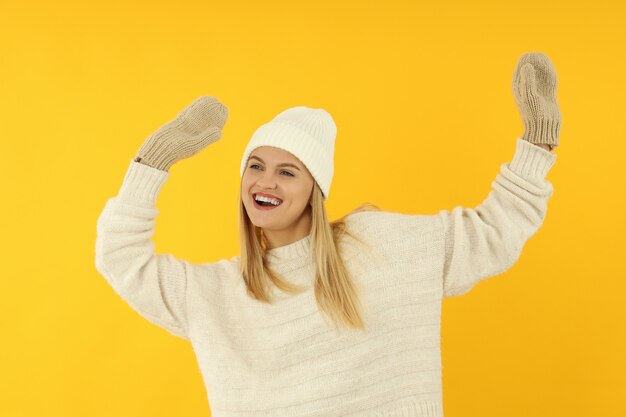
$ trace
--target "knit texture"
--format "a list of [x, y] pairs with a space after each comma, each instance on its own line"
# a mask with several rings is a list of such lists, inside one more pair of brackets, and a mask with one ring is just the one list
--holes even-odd
[[367, 331], [331, 327], [318, 310], [312, 290], [315, 268], [307, 256], [311, 242], [310, 236], [270, 251], [269, 262], [286, 279], [309, 288], [305, 293], [291, 296], [274, 289], [275, 303], [264, 304], [248, 296], [239, 273], [239, 256], [210, 263], [192, 263], [169, 254], [156, 254], [152, 238], [157, 215], [156, 198], [169, 173], [131, 161], [117, 196], [108, 199], [98, 220], [95, 257], [96, 268], [119, 295], [144, 318], [192, 344], [205, 384], [213, 417], [285, 417], [289, 416], [336, 417], [439, 417], [443, 416], [442, 369], [440, 350], [441, 309], [443, 297], [465, 294], [481, 280], [502, 273], [517, 261], [524, 245], [543, 223], [554, 187], [545, 177], [557, 156], [518, 137], [512, 161], [502, 163], [486, 199], [475, 208], [458, 207], [426, 215], [375, 211], [357, 212], [347, 217], [349, 230], [365, 242], [366, 247], [346, 236], [338, 244], [360, 294]]
[[170, 166], [178, 161], [193, 156], [209, 145], [219, 140], [222, 135], [222, 130], [228, 118], [229, 109], [215, 97], [201, 96], [195, 100], [178, 114], [175, 119], [162, 126], [147, 138], [140, 148], [134, 160], [141, 163], [163, 171], [169, 171]]

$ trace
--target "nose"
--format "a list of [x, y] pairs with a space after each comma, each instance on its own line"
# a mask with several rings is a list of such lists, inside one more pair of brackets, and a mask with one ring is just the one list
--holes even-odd
[[276, 182], [274, 178], [272, 173], [268, 171], [265, 171], [257, 181], [257, 185], [261, 188], [266, 189], [275, 189], [276, 187]]

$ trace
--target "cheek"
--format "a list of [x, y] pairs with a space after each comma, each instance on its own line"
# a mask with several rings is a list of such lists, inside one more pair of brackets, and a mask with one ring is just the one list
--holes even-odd
[[248, 193], [250, 188], [252, 184], [252, 182], [249, 177], [244, 172], [244, 177], [242, 178], [241, 185], [241, 194]]
[[300, 209], [307, 206], [310, 195], [310, 190], [305, 186], [301, 186], [291, 192], [293, 197], [292, 201], [296, 207]]

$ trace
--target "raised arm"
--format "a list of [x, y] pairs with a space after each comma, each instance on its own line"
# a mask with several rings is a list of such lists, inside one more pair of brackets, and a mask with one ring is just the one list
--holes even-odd
[[169, 254], [155, 255], [155, 244], [151, 239], [154, 233], [155, 219], [159, 212], [155, 206], [157, 195], [169, 174], [146, 165], [131, 161], [121, 189], [117, 196], [108, 199], [104, 208], [97, 221], [97, 234], [95, 250], [95, 264], [97, 269], [112, 287], [132, 308], [149, 321], [188, 341], [186, 331], [187, 327], [185, 309], [186, 269], [186, 261], [180, 260]]
[[553, 193], [553, 185], [544, 178], [557, 158], [550, 151], [559, 145], [561, 117], [556, 94], [558, 80], [553, 64], [545, 54], [538, 52], [522, 54], [515, 71], [512, 84], [514, 97], [524, 125], [524, 135], [516, 140], [516, 152], [511, 162], [503, 164], [492, 186], [492, 190], [482, 204], [475, 208], [456, 207], [452, 211], [442, 210], [440, 216], [443, 223], [445, 236], [444, 277], [444, 296], [466, 294], [479, 280], [501, 273], [513, 265], [519, 257], [525, 243], [540, 227], [546, 215], [548, 201]]
[[475, 208], [456, 207], [450, 211], [442, 210], [438, 213], [444, 226], [445, 246], [443, 275], [444, 296], [453, 296], [465, 294], [480, 280], [499, 274], [510, 268], [519, 258], [523, 247], [530, 237], [535, 234], [545, 219], [548, 202], [553, 193], [553, 185], [544, 178], [556, 160], [557, 156], [518, 137], [516, 144], [516, 151], [511, 162], [502, 164], [500, 170], [492, 184], [492, 189], [485, 200]]
[[112, 287], [135, 311], [148, 320], [175, 335], [187, 340], [186, 291], [189, 263], [170, 254], [156, 254], [152, 237], [154, 233], [155, 219], [159, 212], [155, 205], [159, 191], [169, 176], [168, 170], [172, 164], [181, 159], [194, 155], [203, 148], [221, 138], [221, 130], [227, 118], [227, 109], [214, 98], [201, 97], [181, 112], [174, 120], [163, 126], [145, 141], [135, 158], [131, 160], [118, 195], [108, 199], [97, 221], [97, 235], [95, 249], [95, 267]]

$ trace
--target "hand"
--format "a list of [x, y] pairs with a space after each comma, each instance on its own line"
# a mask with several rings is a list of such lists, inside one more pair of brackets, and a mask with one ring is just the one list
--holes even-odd
[[161, 170], [166, 171], [176, 162], [194, 155], [204, 148], [220, 139], [222, 134], [222, 130], [228, 117], [228, 109], [214, 97], [201, 96], [179, 113], [175, 119], [162, 126], [147, 138], [139, 150], [135, 158], [136, 161]]
[[513, 79], [513, 91], [515, 100], [523, 120], [525, 131], [521, 138], [535, 144], [546, 144], [550, 146], [550, 150], [559, 145], [559, 137], [561, 125], [561, 115], [556, 97], [557, 77], [553, 64], [547, 56], [541, 52], [525, 53], [519, 60]]

